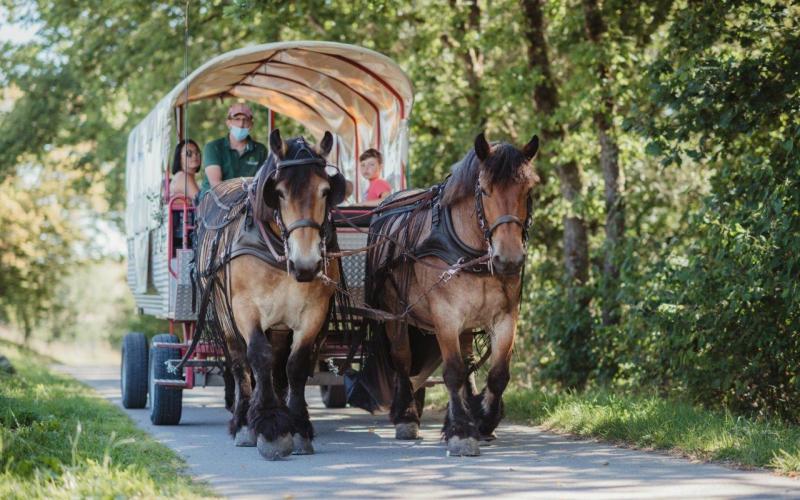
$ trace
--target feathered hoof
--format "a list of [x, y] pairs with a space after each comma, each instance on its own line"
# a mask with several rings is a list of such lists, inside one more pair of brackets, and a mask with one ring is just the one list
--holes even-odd
[[303, 437], [299, 434], [293, 434], [293, 455], [307, 455], [314, 454], [314, 450], [311, 439]]
[[236, 447], [255, 447], [257, 442], [256, 435], [254, 431], [247, 426], [242, 426], [236, 434], [234, 439], [234, 443]]
[[419, 424], [412, 422], [406, 423], [399, 423], [395, 425], [396, 435], [395, 434], [396, 439], [401, 440], [414, 440], [419, 439]]
[[461, 438], [454, 436], [448, 440], [447, 445], [448, 446], [447, 453], [448, 456], [480, 456], [480, 449], [478, 440], [471, 437], [465, 438]]
[[262, 457], [271, 461], [278, 460], [291, 454], [293, 449], [292, 434], [287, 434], [280, 436], [275, 441], [268, 441], [259, 433], [257, 440], [257, 448]]

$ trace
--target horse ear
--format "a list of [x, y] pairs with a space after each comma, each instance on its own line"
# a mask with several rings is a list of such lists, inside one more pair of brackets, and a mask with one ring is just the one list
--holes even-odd
[[476, 136], [474, 143], [474, 149], [478, 157], [481, 162], [485, 161], [488, 157], [490, 152], [490, 147], [485, 136], [484, 132], [482, 132]]
[[340, 173], [336, 173], [335, 175], [329, 177], [330, 189], [330, 193], [328, 197], [328, 201], [331, 206], [336, 206], [343, 202], [347, 196], [347, 182], [344, 176]]
[[276, 187], [276, 175], [272, 174], [267, 180], [264, 184], [264, 186], [262, 194], [262, 198], [265, 204], [270, 208], [274, 210], [279, 209], [279, 200], [278, 193]]
[[285, 153], [285, 145], [280, 135], [279, 129], [275, 128], [271, 133], [269, 139], [270, 148], [272, 152], [278, 159], [283, 160]]
[[326, 131], [323, 138], [320, 143], [319, 146], [320, 151], [320, 155], [326, 158], [332, 149], [334, 143], [334, 139], [332, 134], [328, 131]]
[[529, 143], [524, 146], [523, 151], [524, 156], [529, 160], [533, 159], [536, 155], [538, 151], [539, 147], [539, 140], [538, 135], [534, 134]]

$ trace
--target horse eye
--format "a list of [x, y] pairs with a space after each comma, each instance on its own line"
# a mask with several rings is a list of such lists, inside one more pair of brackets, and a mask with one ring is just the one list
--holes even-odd
[[330, 193], [330, 189], [329, 188], [325, 188], [322, 192], [322, 197], [327, 197], [329, 194]]
[[279, 199], [285, 199], [285, 194], [281, 189], [277, 190], [277, 194]]

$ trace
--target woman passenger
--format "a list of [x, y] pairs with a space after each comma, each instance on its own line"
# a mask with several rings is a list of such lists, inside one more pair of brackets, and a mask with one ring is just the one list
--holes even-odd
[[172, 168], [172, 178], [170, 184], [170, 197], [178, 195], [184, 195], [192, 199], [196, 196], [199, 191], [199, 187], [195, 177], [201, 165], [201, 155], [199, 147], [195, 141], [188, 139], [179, 142], [176, 146], [173, 159]]

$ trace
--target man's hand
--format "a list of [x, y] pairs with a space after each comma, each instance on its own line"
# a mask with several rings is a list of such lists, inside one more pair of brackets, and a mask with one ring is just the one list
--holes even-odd
[[214, 187], [222, 181], [222, 168], [218, 165], [209, 165], [205, 167], [205, 175], [208, 180], [211, 187]]

